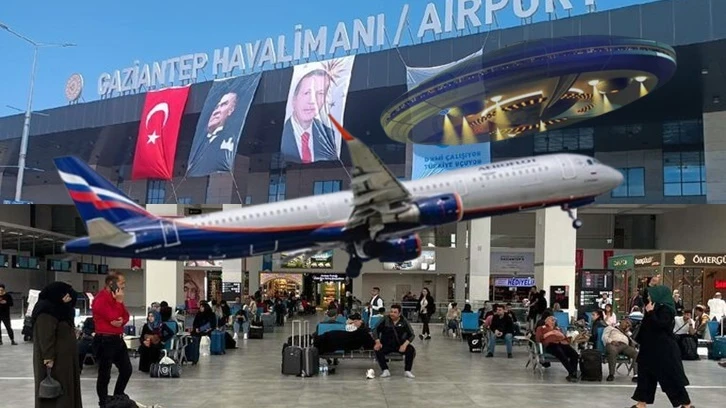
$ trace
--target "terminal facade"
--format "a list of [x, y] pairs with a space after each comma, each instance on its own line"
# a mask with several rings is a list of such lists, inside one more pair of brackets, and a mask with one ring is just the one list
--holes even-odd
[[[718, 254], [724, 240], [717, 226], [726, 213], [726, 183], [720, 175], [726, 173], [726, 113], [721, 100], [726, 84], [726, 28], [716, 23], [726, 12], [726, 3], [713, 0], [666, 1], [404, 47], [358, 55], [351, 76], [344, 126], [368, 144], [400, 179], [411, 179], [413, 147], [391, 141], [382, 130], [379, 115], [388, 103], [406, 90], [406, 66], [423, 67], [444, 64], [473, 53], [484, 45], [485, 52], [529, 39], [556, 36], [607, 34], [651, 39], [674, 46], [678, 56], [678, 70], [674, 78], [655, 94], [604, 116], [564, 129], [490, 144], [492, 161], [561, 152], [583, 153], [621, 170], [626, 180], [620, 187], [579, 212], [585, 227], [575, 232], [563, 211], [552, 209], [441, 227], [423, 234], [424, 249], [434, 253], [434, 262], [389, 267], [378, 262], [368, 263], [352, 286], [354, 296], [367, 301], [369, 287], [380, 286], [385, 300], [399, 300], [408, 290], [418, 294], [427, 285], [438, 300], [488, 300], [503, 296], [509, 300], [517, 286], [497, 291], [502, 278], [533, 278], [539, 288], [566, 286], [570, 294], [568, 308], [575, 308], [576, 269], [609, 269], [608, 257], [658, 251]], [[182, 216], [348, 189], [350, 160], [345, 151], [339, 160], [302, 165], [286, 164], [279, 149], [289, 91], [278, 84], [291, 82], [292, 67], [263, 72], [240, 141], [233, 172], [185, 179], [186, 158], [192, 148], [192, 138], [211, 81], [192, 85], [180, 132], [173, 180], [131, 180], [130, 171], [145, 94], [128, 95], [47, 110], [48, 116], [33, 117], [26, 165], [45, 171], [26, 173], [22, 197], [35, 206], [2, 205], [0, 220], [26, 228], [47, 229], [71, 236], [84, 234], [64, 187], [53, 168], [52, 157], [71, 154], [80, 157], [150, 211], [164, 216]], [[181, 304], [189, 270], [222, 271], [222, 282], [239, 283], [242, 294], [279, 285], [311, 287], [324, 297], [342, 291], [337, 277], [313, 280], [312, 276], [342, 274], [347, 260], [345, 251], [335, 251], [330, 260], [315, 268], [284, 268], [276, 256], [224, 261], [219, 265], [203, 267], [158, 261], [145, 262], [134, 272], [130, 260], [78, 260], [130, 271], [131, 294], [140, 305], [153, 298]], [[16, 164], [23, 118], [18, 115], [0, 118], [0, 166]], [[0, 268], [0, 281], [16, 284], [12, 291], [24, 292], [40, 284], [38, 276], [22, 279], [10, 269]], [[42, 278], [72, 281], [77, 288], [92, 289], [91, 274], [78, 274], [74, 266], [73, 272], [50, 272]], [[31, 240], [22, 239], [16, 247], [3, 231], [2, 254], [24, 253], [36, 257]], [[1, 168], [0, 196], [9, 199], [15, 194], [16, 170]], [[58, 246], [41, 256], [60, 257]], [[703, 299], [712, 294], [711, 288], [702, 288]]]

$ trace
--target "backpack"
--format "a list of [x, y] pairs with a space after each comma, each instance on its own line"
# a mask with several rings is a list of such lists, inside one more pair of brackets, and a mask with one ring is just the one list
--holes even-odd
[[677, 338], [682, 360], [700, 360], [698, 353], [698, 344], [697, 337], [685, 334], [683, 335], [678, 335]]
[[581, 374], [580, 380], [585, 381], [602, 381], [603, 374], [602, 365], [602, 355], [600, 351], [593, 349], [588, 350], [583, 350], [580, 355], [579, 363]]

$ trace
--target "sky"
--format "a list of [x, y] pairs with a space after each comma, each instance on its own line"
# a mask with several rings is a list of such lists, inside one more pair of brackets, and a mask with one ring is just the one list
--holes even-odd
[[[30, 3], [26, 0], [3, 0], [0, 4], [0, 22], [39, 43], [76, 43], [76, 48], [42, 48], [39, 53], [32, 110], [41, 110], [67, 104], [64, 94], [66, 80], [72, 73], [80, 73], [84, 78], [83, 101], [98, 100], [98, 79], [101, 74], [132, 66], [134, 62], [150, 63], [191, 53], [208, 53], [211, 60], [215, 49], [286, 35], [291, 42], [295, 25], [300, 24], [316, 32], [320, 25], [328, 25], [330, 42], [337, 23], [343, 20], [351, 34], [353, 20], [385, 13], [387, 30], [393, 38], [403, 5], [410, 4], [409, 19], [415, 36], [428, 3], [434, 3], [442, 20], [447, 0], [266, 0], [262, 1], [240, 0], [217, 0], [204, 9], [205, 3], [178, 1], [127, 0], [119, 4], [94, 0], [39, 1]], [[30, 45], [0, 28], [0, 52], [4, 61], [0, 66], [0, 116], [14, 115], [26, 109], [34, 50]], [[482, 0], [482, 3], [505, 1], [509, 4], [496, 15], [501, 27], [517, 26], [520, 21], [514, 14], [513, 5], [517, 0]], [[599, 11], [659, 0], [596, 0]], [[548, 19], [544, 9], [545, 0], [524, 0], [525, 8], [533, 1], [540, 1], [540, 12], [533, 17], [535, 22]], [[585, 0], [571, 0], [574, 15], [585, 13]], [[411, 40], [405, 32], [401, 45], [411, 44]], [[425, 41], [434, 40], [429, 33]], [[460, 0], [452, 0], [455, 8]], [[559, 18], [567, 14], [560, 11]], [[484, 12], [478, 14], [483, 19]]]

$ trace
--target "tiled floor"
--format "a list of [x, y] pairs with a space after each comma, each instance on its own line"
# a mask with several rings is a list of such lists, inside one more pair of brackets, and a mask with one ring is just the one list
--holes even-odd
[[[289, 335], [289, 325], [273, 334], [265, 334], [265, 339], [240, 341], [240, 349], [231, 350], [224, 356], [204, 356], [197, 366], [184, 366], [181, 379], [152, 379], [136, 370], [127, 389], [128, 394], [144, 404], [160, 403], [166, 408], [187, 407], [313, 407], [336, 406], [371, 407], [402, 407], [417, 403], [432, 407], [454, 406], [459, 407], [572, 407], [605, 408], [628, 407], [634, 386], [628, 378], [619, 375], [614, 383], [566, 383], [564, 370], [558, 365], [549, 368], [543, 377], [525, 369], [526, 348], [515, 348], [515, 359], [506, 359], [502, 348], [495, 358], [486, 360], [482, 354], [471, 354], [463, 342], [442, 337], [438, 327], [433, 327], [434, 338], [424, 344], [417, 340], [414, 344], [419, 352], [413, 368], [417, 378], [411, 381], [402, 377], [402, 363], [391, 363], [393, 378], [365, 380], [365, 370], [376, 367], [373, 361], [343, 361], [334, 375], [303, 378], [280, 376], [281, 344]], [[34, 395], [31, 364], [32, 344], [11, 345], [6, 337], [0, 351], [0, 407], [32, 407]], [[698, 408], [722, 407], [726, 393], [726, 370], [705, 359], [700, 361], [685, 362], [687, 373], [693, 385], [689, 390]], [[95, 367], [85, 368], [81, 377], [85, 407], [97, 406], [95, 391]], [[654, 407], [670, 407], [664, 394], [659, 393]], [[139, 361], [131, 360], [136, 367]]]

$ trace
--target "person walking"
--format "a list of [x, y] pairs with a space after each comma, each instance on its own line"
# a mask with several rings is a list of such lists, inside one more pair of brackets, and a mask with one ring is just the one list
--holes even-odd
[[[17, 345], [14, 339], [14, 333], [11, 325], [10, 312], [10, 308], [14, 305], [12, 296], [7, 292], [4, 284], [0, 284], [0, 323], [5, 326], [10, 340], [12, 345]], [[2, 329], [0, 325], [0, 345], [4, 344], [3, 343], [2, 338]]]
[[[77, 353], [77, 342], [74, 322], [77, 294], [70, 285], [62, 282], [53, 282], [47, 286], [40, 292], [37, 304], [34, 307], [31, 318], [33, 322], [33, 362], [35, 386], [35, 408], [61, 407], [66, 408], [82, 408], [82, 398], [80, 380], [80, 363]], [[63, 391], [61, 396], [55, 399], [40, 399], [38, 393], [40, 383], [44, 380], [49, 369], [52, 378], [60, 383]]]
[[94, 353], [96, 357], [98, 368], [98, 374], [96, 388], [99, 400], [99, 407], [104, 408], [108, 399], [108, 388], [110, 381], [112, 364], [116, 366], [119, 372], [114, 391], [113, 396], [125, 396], [125, 389], [133, 372], [126, 345], [123, 339], [123, 327], [129, 320], [129, 314], [124, 304], [125, 276], [117, 272], [110, 272], [105, 279], [105, 286], [95, 297], [92, 308], [96, 334], [94, 338]]
[[419, 316], [423, 324], [422, 333], [418, 336], [422, 339], [431, 340], [429, 324], [432, 316], [435, 314], [436, 310], [435, 300], [431, 295], [428, 288], [423, 288], [420, 297], [418, 301], [418, 308]]
[[679, 347], [674, 334], [675, 318], [676, 310], [671, 289], [666, 286], [657, 284], [648, 288], [645, 314], [635, 340], [640, 344], [640, 348], [637, 359], [638, 369], [638, 376], [637, 387], [632, 398], [637, 403], [630, 408], [644, 408], [649, 404], [654, 404], [656, 390], [658, 383], [674, 407], [692, 408], [690, 397], [686, 389], [689, 383], [684, 371]]

